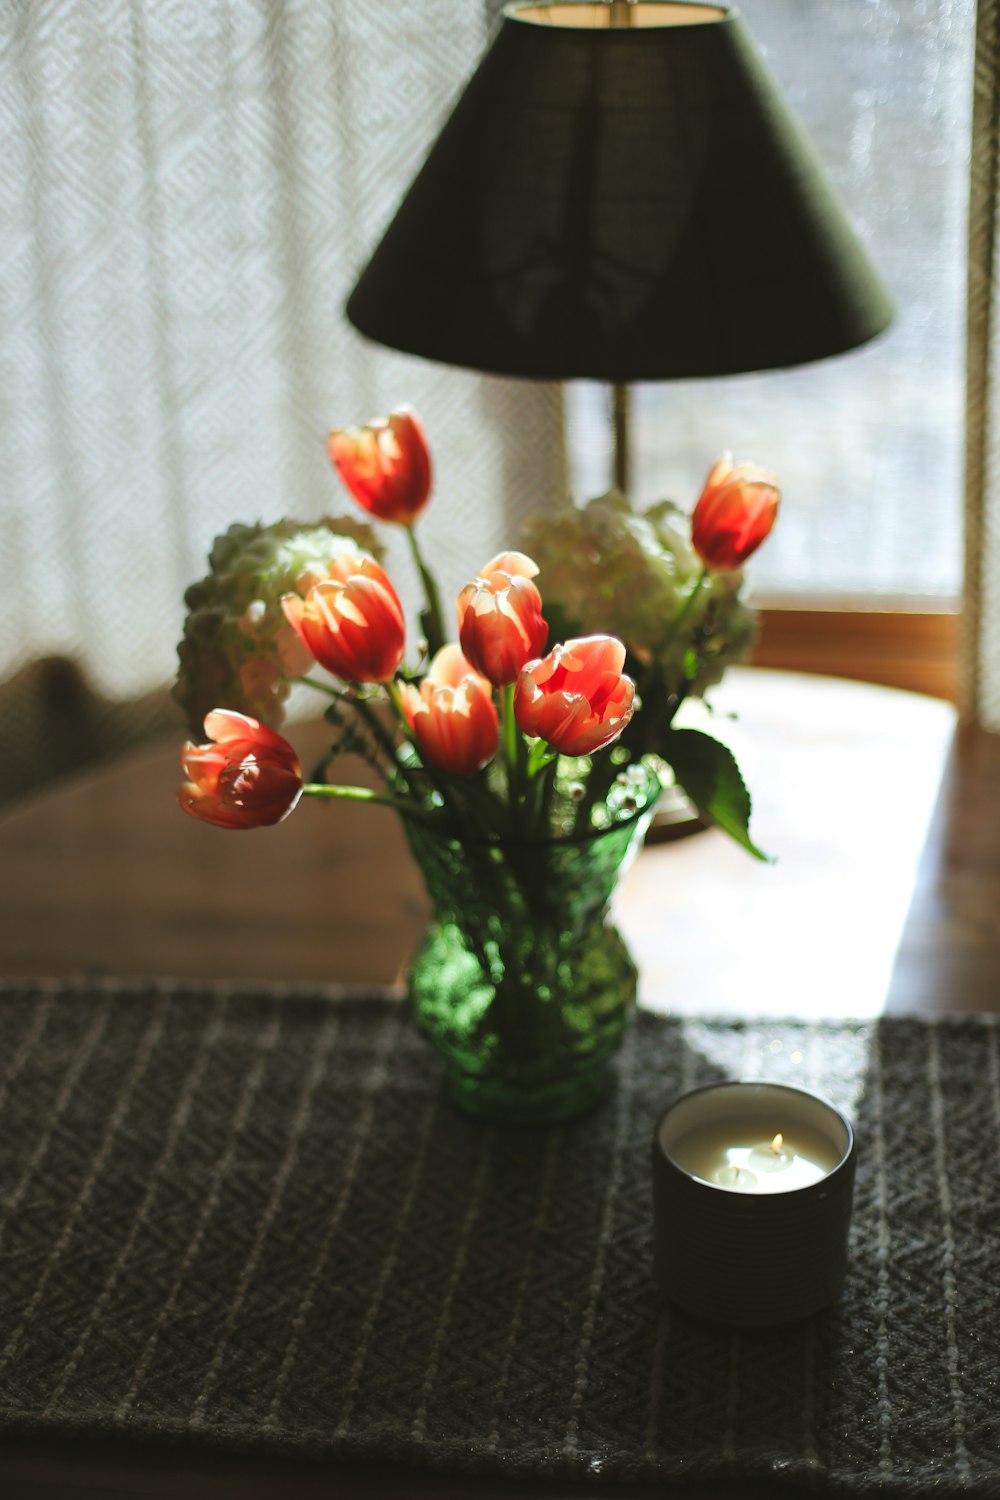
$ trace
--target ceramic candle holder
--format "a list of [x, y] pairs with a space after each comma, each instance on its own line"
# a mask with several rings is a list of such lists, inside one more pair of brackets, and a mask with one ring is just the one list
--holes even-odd
[[707, 1086], [680, 1097], [659, 1117], [653, 1141], [654, 1256], [657, 1283], [663, 1295], [693, 1314], [733, 1326], [760, 1327], [812, 1316], [837, 1296], [845, 1274], [855, 1165], [855, 1143], [851, 1124], [835, 1106], [805, 1090], [765, 1081], [734, 1081]]

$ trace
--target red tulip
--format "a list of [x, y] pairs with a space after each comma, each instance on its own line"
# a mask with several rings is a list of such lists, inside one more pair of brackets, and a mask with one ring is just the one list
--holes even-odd
[[771, 475], [754, 465], [742, 464], [734, 467], [728, 455], [723, 455], [710, 470], [692, 516], [692, 543], [708, 568], [723, 571], [737, 569], [764, 541], [774, 525], [781, 495]]
[[496, 686], [513, 684], [523, 664], [543, 651], [549, 629], [541, 613], [542, 603], [538, 590], [531, 581], [538, 571], [537, 564], [519, 552], [506, 552], [493, 559], [476, 579], [462, 590], [457, 602], [459, 632], [462, 651], [473, 667]]
[[304, 787], [299, 762], [293, 748], [282, 736], [252, 718], [230, 710], [216, 709], [205, 716], [204, 730], [212, 743], [197, 745], [188, 741], [182, 752], [181, 764], [186, 778], [176, 793], [181, 807], [192, 816], [223, 827], [241, 829], [278, 824], [294, 809]]
[[346, 486], [357, 501], [380, 520], [410, 526], [427, 503], [431, 486], [431, 461], [425, 436], [418, 415], [406, 405], [361, 427], [331, 431], [327, 441], [328, 453]]
[[489, 682], [474, 672], [456, 644], [448, 644], [437, 653], [418, 689], [407, 683], [400, 689], [406, 716], [421, 754], [429, 765], [458, 776], [469, 776], [481, 769], [495, 754], [499, 736], [498, 716], [492, 700]]
[[309, 586], [305, 598], [293, 593], [282, 596], [283, 612], [317, 662], [342, 679], [357, 682], [384, 682], [393, 676], [402, 659], [405, 646], [405, 625], [402, 607], [393, 586], [381, 567], [368, 555], [338, 558], [331, 568], [331, 577]]
[[526, 734], [539, 737], [561, 753], [574, 756], [590, 754], [610, 744], [625, 727], [633, 713], [634, 682], [622, 672], [626, 649], [620, 641], [607, 635], [596, 635], [573, 639], [555, 647], [544, 659], [527, 663], [518, 677], [514, 699], [514, 712], [517, 723]]

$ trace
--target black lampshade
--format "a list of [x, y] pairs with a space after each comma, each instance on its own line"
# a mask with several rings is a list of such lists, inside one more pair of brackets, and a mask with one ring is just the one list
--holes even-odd
[[480, 371], [545, 379], [593, 378], [621, 382], [757, 371], [800, 364], [858, 346], [886, 328], [892, 316], [890, 299], [736, 12], [722, 6], [645, 0], [628, 8], [629, 26], [611, 25], [624, 7], [581, 3], [508, 5], [493, 41], [347, 302], [347, 315], [359, 332], [396, 349]]

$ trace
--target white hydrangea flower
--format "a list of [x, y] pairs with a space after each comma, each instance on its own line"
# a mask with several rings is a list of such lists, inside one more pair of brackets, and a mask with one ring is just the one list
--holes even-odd
[[186, 591], [187, 618], [178, 651], [180, 665], [173, 696], [187, 714], [193, 734], [200, 735], [205, 714], [220, 705], [246, 713], [275, 729], [282, 723], [290, 679], [306, 671], [313, 661], [286, 620], [280, 605], [281, 596], [328, 576], [332, 562], [344, 553], [362, 551], [380, 559], [382, 551], [370, 526], [345, 516], [308, 524], [286, 519], [270, 525], [233, 525], [214, 542], [209, 557], [209, 574]]
[[702, 564], [691, 543], [689, 516], [669, 500], [660, 502], [642, 512], [633, 511], [624, 495], [613, 491], [579, 507], [568, 507], [553, 515], [534, 517], [527, 524], [525, 547], [539, 567], [538, 583], [547, 613], [555, 614], [570, 633], [605, 632], [619, 637], [668, 693], [702, 694], [722, 678], [726, 666], [744, 655], [755, 636], [755, 613], [740, 600], [741, 572], [710, 574], [701, 585], [698, 598], [677, 628], [673, 625], [702, 572]]

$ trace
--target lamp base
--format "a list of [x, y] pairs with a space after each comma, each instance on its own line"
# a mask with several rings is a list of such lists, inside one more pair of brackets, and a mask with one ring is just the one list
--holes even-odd
[[678, 840], [706, 830], [708, 826], [701, 818], [694, 806], [678, 787], [672, 786], [664, 789], [657, 803], [656, 810], [645, 840], [647, 844]]

